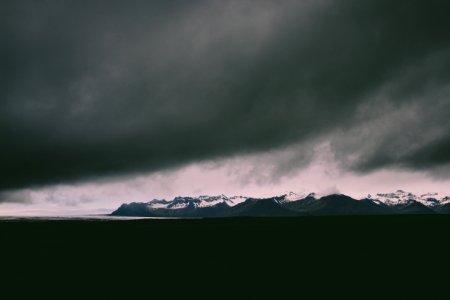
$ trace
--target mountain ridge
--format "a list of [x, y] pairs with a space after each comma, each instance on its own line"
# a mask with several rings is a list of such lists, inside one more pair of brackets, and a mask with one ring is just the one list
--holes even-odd
[[236, 196], [228, 197], [224, 195], [211, 196], [203, 195], [196, 197], [176, 197], [172, 200], [160, 199], [154, 199], [148, 202], [139, 202], [125, 203], [111, 213], [112, 216], [166, 217], [233, 217], [237, 216], [250, 217], [294, 216], [313, 215], [368, 215], [391, 214], [435, 214], [450, 213], [450, 198], [446, 196], [440, 196], [436, 193], [429, 193], [418, 196], [401, 190], [391, 193], [379, 193], [374, 197], [370, 195], [361, 199], [356, 199], [344, 194], [334, 194], [318, 197], [316, 193], [302, 194], [291, 193], [265, 198], [257, 198], [242, 196]]

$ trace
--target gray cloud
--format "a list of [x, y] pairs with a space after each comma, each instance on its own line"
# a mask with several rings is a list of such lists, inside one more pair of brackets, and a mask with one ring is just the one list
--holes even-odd
[[334, 134], [332, 138], [332, 149], [338, 160], [345, 167], [364, 172], [375, 170], [384, 167], [395, 167], [427, 171], [440, 177], [446, 177], [450, 176], [449, 172], [443, 172], [450, 162], [449, 149], [450, 134], [449, 136], [450, 120], [445, 113], [450, 110], [450, 84], [445, 82], [446, 76], [436, 77], [445, 67], [442, 63], [450, 60], [450, 54], [438, 52], [432, 54], [414, 65], [409, 69], [402, 70], [402, 74], [397, 74], [360, 107], [359, 118], [352, 127]]
[[[194, 161], [264, 151], [299, 143], [307, 158], [321, 137], [333, 136], [332, 148], [344, 167], [365, 171], [393, 166], [424, 169], [449, 162], [448, 82], [450, 67], [448, 1], [319, 1], [188, 1], [119, 1], [82, 3], [78, 1], [5, 1], [0, 4], [0, 30], [2, 66], [0, 70], [0, 133], [2, 144], [0, 151], [0, 190], [12, 189], [165, 169]], [[410, 113], [404, 123], [384, 116], [401, 116], [403, 112]], [[382, 100], [374, 100], [374, 95], [381, 95]]]
[[23, 190], [19, 191], [6, 191], [0, 192], [0, 204], [3, 203], [12, 203], [31, 204], [33, 201], [30, 192], [26, 190]]
[[90, 197], [90, 196], [85, 194], [77, 195], [69, 194], [61, 192], [56, 189], [50, 189], [50, 190], [46, 192], [45, 199], [44, 197], [45, 202], [55, 204], [62, 206], [66, 206], [75, 207], [79, 206], [81, 204], [85, 204], [90, 203], [94, 201], [94, 198]]

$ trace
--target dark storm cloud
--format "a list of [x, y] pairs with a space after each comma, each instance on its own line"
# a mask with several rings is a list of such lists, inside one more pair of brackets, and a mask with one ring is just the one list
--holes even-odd
[[[175, 166], [192, 161], [267, 150], [295, 143], [303, 143], [306, 147], [316, 139], [337, 132], [343, 134], [342, 139], [332, 141], [332, 148], [345, 166], [362, 170], [394, 165], [422, 168], [450, 162], [448, 149], [450, 134], [448, 90], [450, 26], [448, 1], [354, 1], [88, 1], [3, 1], [0, 5], [0, 30], [2, 66], [0, 70], [0, 190], [157, 170]], [[382, 106], [390, 112], [425, 110], [418, 123], [411, 119], [407, 125], [391, 119], [383, 120]], [[372, 134], [377, 137], [373, 147], [362, 146]], [[387, 154], [378, 145], [388, 145], [394, 154]], [[383, 105], [377, 105], [373, 95], [378, 95]], [[375, 117], [369, 108], [376, 110]]]
[[437, 51], [421, 60], [417, 60], [413, 66], [403, 69], [374, 94], [367, 98], [357, 114], [359, 118], [352, 127], [333, 134], [332, 141], [332, 150], [343, 165], [363, 172], [371, 171], [385, 167], [397, 167], [428, 171], [440, 177], [449, 177], [450, 147], [450, 120], [447, 115], [450, 110], [450, 84], [446, 81], [449, 77], [448, 66], [450, 55], [448, 51]]

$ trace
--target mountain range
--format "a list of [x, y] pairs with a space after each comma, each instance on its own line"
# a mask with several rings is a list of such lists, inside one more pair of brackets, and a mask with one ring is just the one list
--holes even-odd
[[437, 193], [430, 193], [418, 195], [400, 190], [395, 192], [370, 195], [362, 199], [355, 199], [349, 196], [341, 194], [335, 194], [319, 197], [314, 193], [306, 194], [298, 194], [291, 192], [282, 195], [265, 198], [256, 198], [240, 196], [228, 197], [224, 195], [191, 197], [176, 197], [172, 200], [156, 199], [146, 202], [140, 202], [124, 203], [110, 215], [115, 216], [166, 217], [241, 217], [246, 216], [250, 217], [336, 215], [368, 215], [391, 214], [435, 214], [450, 213], [450, 196], [442, 196]]

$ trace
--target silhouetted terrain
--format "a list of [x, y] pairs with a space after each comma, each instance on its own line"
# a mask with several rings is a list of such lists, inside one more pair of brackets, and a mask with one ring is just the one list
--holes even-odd
[[[131, 295], [135, 293], [146, 294], [161, 291], [167, 295], [182, 294], [197, 295], [211, 288], [217, 293], [235, 295], [237, 287], [244, 287], [247, 293], [264, 294], [270, 290], [279, 296], [293, 293], [302, 295], [312, 291], [317, 295], [345, 295], [349, 293], [368, 293], [381, 296], [388, 287], [411, 292], [423, 287], [433, 293], [447, 286], [448, 260], [448, 234], [450, 230], [450, 215], [404, 215], [382, 216], [349, 216], [257, 218], [163, 219], [83, 221], [40, 221], [0, 222], [2, 269], [3, 273], [24, 283], [42, 281], [56, 288], [63, 286], [70, 290], [89, 287], [99, 288], [106, 293]], [[259, 202], [262, 210], [273, 205], [269, 202]], [[243, 207], [238, 211], [244, 215], [248, 211]]]

